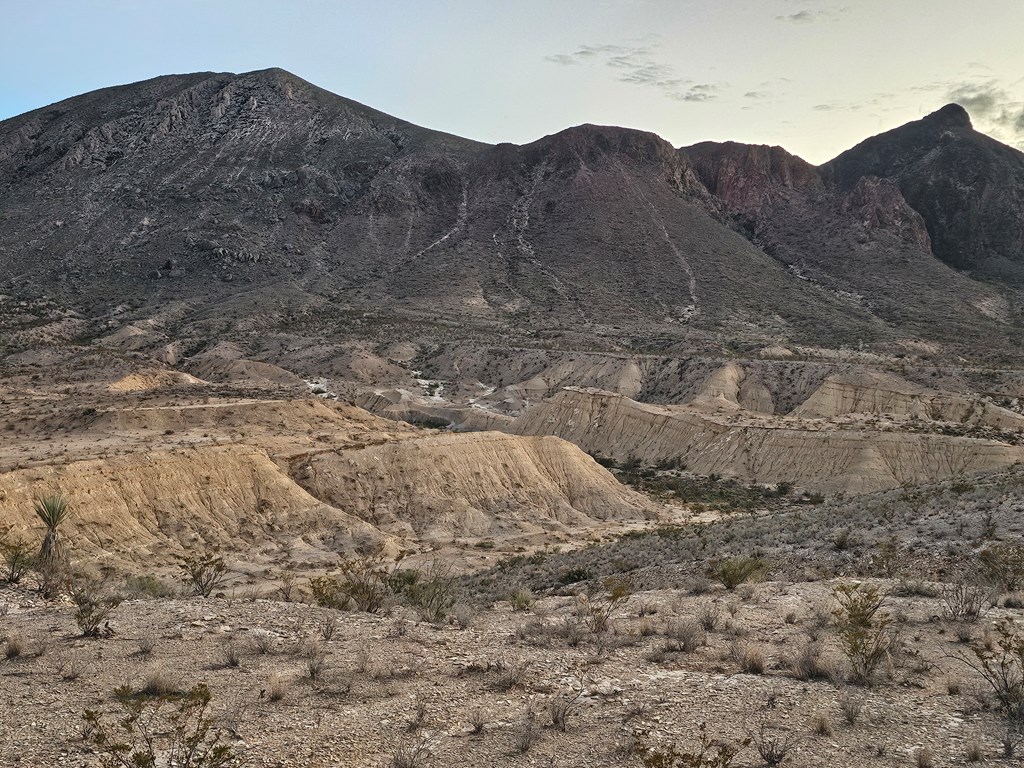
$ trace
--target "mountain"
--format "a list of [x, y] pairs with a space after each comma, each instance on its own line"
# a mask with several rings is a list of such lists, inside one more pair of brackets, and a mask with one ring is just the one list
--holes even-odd
[[1012, 278], [1019, 283], [1024, 276], [1024, 154], [974, 130], [967, 112], [961, 105], [951, 104], [924, 118], [867, 140], [837, 157], [822, 168], [823, 174], [844, 191], [853, 188], [860, 179], [873, 176], [891, 180], [911, 207], [921, 215], [928, 231], [934, 254], [951, 266], [988, 275]]
[[958, 107], [869, 140], [818, 169], [778, 148], [709, 143], [677, 150], [652, 133], [582, 125], [525, 145], [488, 145], [417, 127], [313, 86], [280, 69], [238, 75], [207, 73], [169, 76], [84, 94], [0, 123], [0, 313], [8, 353], [122, 333], [136, 350], [179, 340], [190, 354], [227, 339], [257, 346], [269, 361], [314, 333], [326, 344], [340, 339], [547, 338], [572, 347], [682, 348], [729, 344], [898, 345], [919, 341], [1012, 354], [1019, 324], [1016, 264], [1023, 263], [1017, 203], [1024, 197], [1023, 155], [973, 131]]

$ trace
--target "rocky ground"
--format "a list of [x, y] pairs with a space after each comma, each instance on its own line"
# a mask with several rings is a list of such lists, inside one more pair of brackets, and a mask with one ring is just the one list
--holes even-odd
[[[586, 596], [561, 595], [474, 605], [467, 594], [442, 622], [424, 622], [408, 607], [396, 605], [374, 614], [336, 611], [309, 604], [244, 597], [131, 599], [120, 604], [110, 616], [111, 637], [81, 638], [69, 604], [45, 601], [26, 588], [0, 588], [0, 635], [6, 651], [0, 670], [0, 764], [16, 766], [99, 766], [102, 762], [82, 717], [85, 709], [99, 710], [109, 724], [120, 710], [113, 689], [126, 684], [144, 701], [143, 689], [181, 691], [202, 682], [209, 686], [219, 735], [245, 766], [553, 765], [596, 766], [644, 765], [645, 748], [695, 751], [702, 722], [710, 740], [743, 746], [732, 765], [753, 766], [767, 762], [759, 753], [777, 744], [791, 766], [960, 765], [975, 757], [995, 761], [1001, 754], [1001, 723], [984, 680], [966, 661], [993, 639], [994, 621], [1020, 615], [1020, 609], [990, 608], [976, 624], [949, 620], [936, 593], [886, 598], [884, 609], [899, 637], [867, 686], [849, 683], [850, 665], [841, 649], [833, 581], [798, 582], [767, 581], [726, 590], [722, 585], [635, 593], [616, 603], [603, 587]], [[820, 648], [819, 671], [807, 674], [807, 648]], [[566, 706], [563, 731], [551, 715], [559, 702]]]

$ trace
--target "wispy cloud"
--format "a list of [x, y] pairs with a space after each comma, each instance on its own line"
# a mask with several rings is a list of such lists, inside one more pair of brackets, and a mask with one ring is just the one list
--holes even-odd
[[723, 86], [721, 83], [702, 83], [682, 76], [671, 66], [658, 61], [656, 57], [657, 42], [647, 42], [641, 45], [629, 46], [608, 44], [596, 45], [583, 45], [571, 53], [560, 53], [546, 56], [545, 61], [562, 66], [585, 64], [602, 66], [617, 71], [616, 79], [620, 82], [641, 87], [657, 89], [663, 96], [677, 101], [692, 102], [709, 101], [717, 97]]
[[848, 6], [830, 7], [821, 7], [824, 3], [817, 3], [812, 7], [808, 0], [801, 0], [800, 4], [806, 6], [792, 13], [775, 16], [776, 21], [801, 25], [837, 21], [844, 15], [850, 13], [852, 9]]
[[984, 82], [966, 82], [949, 85], [947, 92], [947, 98], [965, 107], [981, 130], [1024, 150], [1024, 98], [1015, 98], [998, 81], [989, 80]]

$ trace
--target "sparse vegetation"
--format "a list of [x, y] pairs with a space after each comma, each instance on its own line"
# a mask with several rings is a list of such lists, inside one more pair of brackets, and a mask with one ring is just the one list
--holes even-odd
[[203, 597], [208, 597], [223, 584], [227, 576], [227, 566], [223, 558], [213, 550], [179, 557], [178, 562], [182, 575], [182, 581], [192, 594]]
[[238, 763], [232, 748], [223, 743], [224, 735], [209, 711], [212, 695], [206, 685], [199, 684], [180, 696], [173, 697], [166, 692], [137, 697], [123, 691], [114, 693], [122, 711], [112, 724], [97, 710], [86, 710], [83, 717], [89, 728], [88, 740], [99, 756], [104, 768], [156, 768], [160, 766], [179, 768], [226, 768]]
[[885, 597], [875, 585], [862, 584], [843, 584], [836, 587], [833, 593], [840, 606], [835, 613], [840, 644], [851, 666], [851, 680], [861, 684], [870, 684], [880, 664], [888, 657], [896, 642], [896, 634], [890, 615], [881, 611]]

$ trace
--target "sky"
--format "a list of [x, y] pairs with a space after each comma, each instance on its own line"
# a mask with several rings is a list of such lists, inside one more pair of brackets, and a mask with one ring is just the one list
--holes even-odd
[[678, 147], [706, 140], [777, 144], [814, 163], [821, 163], [869, 136], [920, 117], [954, 100], [966, 106], [977, 128], [1024, 150], [1024, 0], [633, 0], [86, 0], [0, 0], [0, 120], [93, 89], [168, 74], [200, 71], [241, 72], [278, 66], [336, 93], [417, 124], [482, 141], [525, 143], [580, 123], [621, 125], [655, 132]]

